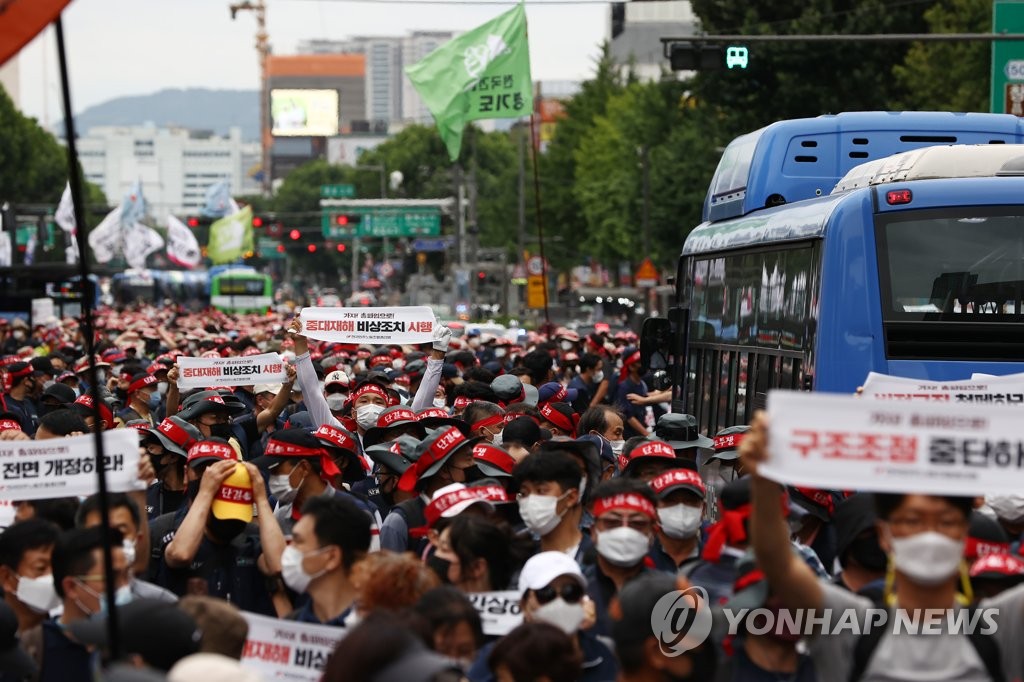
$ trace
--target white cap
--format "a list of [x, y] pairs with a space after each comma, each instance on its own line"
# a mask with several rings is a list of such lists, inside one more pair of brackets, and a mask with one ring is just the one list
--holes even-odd
[[210, 653], [196, 653], [188, 656], [178, 661], [167, 674], [167, 682], [193, 682], [197, 680], [217, 680], [221, 682], [259, 682], [263, 679], [261, 675], [253, 670], [243, 667], [238, 660], [220, 654]]
[[586, 588], [586, 581], [579, 566], [575, 560], [564, 552], [556, 551], [544, 551], [533, 556], [524, 564], [519, 577], [518, 588], [520, 593], [524, 593], [528, 590], [538, 590], [548, 585], [559, 576], [570, 575], [576, 578], [580, 585]]
[[346, 387], [350, 386], [350, 379], [344, 371], [337, 370], [328, 374], [325, 378], [325, 387], [334, 384], [339, 384]]
[[[477, 498], [471, 498], [458, 501], [441, 511], [441, 518], [451, 518], [456, 516], [475, 504], [484, 504], [493, 509], [494, 505], [488, 500]], [[468, 487], [461, 483], [452, 483], [436, 491], [432, 497], [431, 502], [439, 499], [445, 495], [465, 489]]]
[[992, 510], [997, 518], [1006, 522], [1015, 524], [1024, 521], [1024, 496], [1015, 494], [1007, 495], [986, 495], [985, 502]]
[[275, 395], [280, 391], [283, 385], [281, 384], [259, 384], [254, 386], [253, 394], [256, 395], [267, 392], [271, 393]]

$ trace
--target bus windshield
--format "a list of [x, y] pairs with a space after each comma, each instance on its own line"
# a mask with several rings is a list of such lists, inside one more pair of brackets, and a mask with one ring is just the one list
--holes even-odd
[[883, 296], [883, 315], [888, 320], [988, 321], [1013, 322], [1020, 320], [1024, 309], [1024, 215], [1019, 207], [998, 210], [982, 210], [927, 212], [903, 216], [882, 216], [877, 227], [880, 271]]

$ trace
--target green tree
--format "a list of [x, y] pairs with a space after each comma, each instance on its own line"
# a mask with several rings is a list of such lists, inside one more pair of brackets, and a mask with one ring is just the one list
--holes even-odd
[[[914, 43], [908, 52], [904, 63], [896, 65], [893, 70], [902, 93], [898, 101], [900, 108], [920, 110], [961, 111], [989, 111], [990, 84], [991, 44], [986, 42], [951, 42], [947, 43]], [[992, 30], [992, 0], [945, 0], [928, 9], [924, 14], [930, 33], [986, 33]]]

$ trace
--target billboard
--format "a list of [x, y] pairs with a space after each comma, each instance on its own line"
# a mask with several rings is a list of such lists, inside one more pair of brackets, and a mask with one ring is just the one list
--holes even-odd
[[273, 136], [290, 136], [325, 137], [337, 135], [339, 130], [339, 98], [337, 90], [291, 89], [273, 89], [271, 93], [271, 132]]

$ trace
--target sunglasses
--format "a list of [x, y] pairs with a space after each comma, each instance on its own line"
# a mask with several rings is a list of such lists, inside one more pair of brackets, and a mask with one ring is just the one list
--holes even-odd
[[565, 583], [559, 590], [549, 585], [539, 589], [534, 592], [539, 604], [543, 605], [552, 601], [560, 595], [565, 602], [573, 604], [578, 603], [584, 595], [584, 588], [577, 582]]

